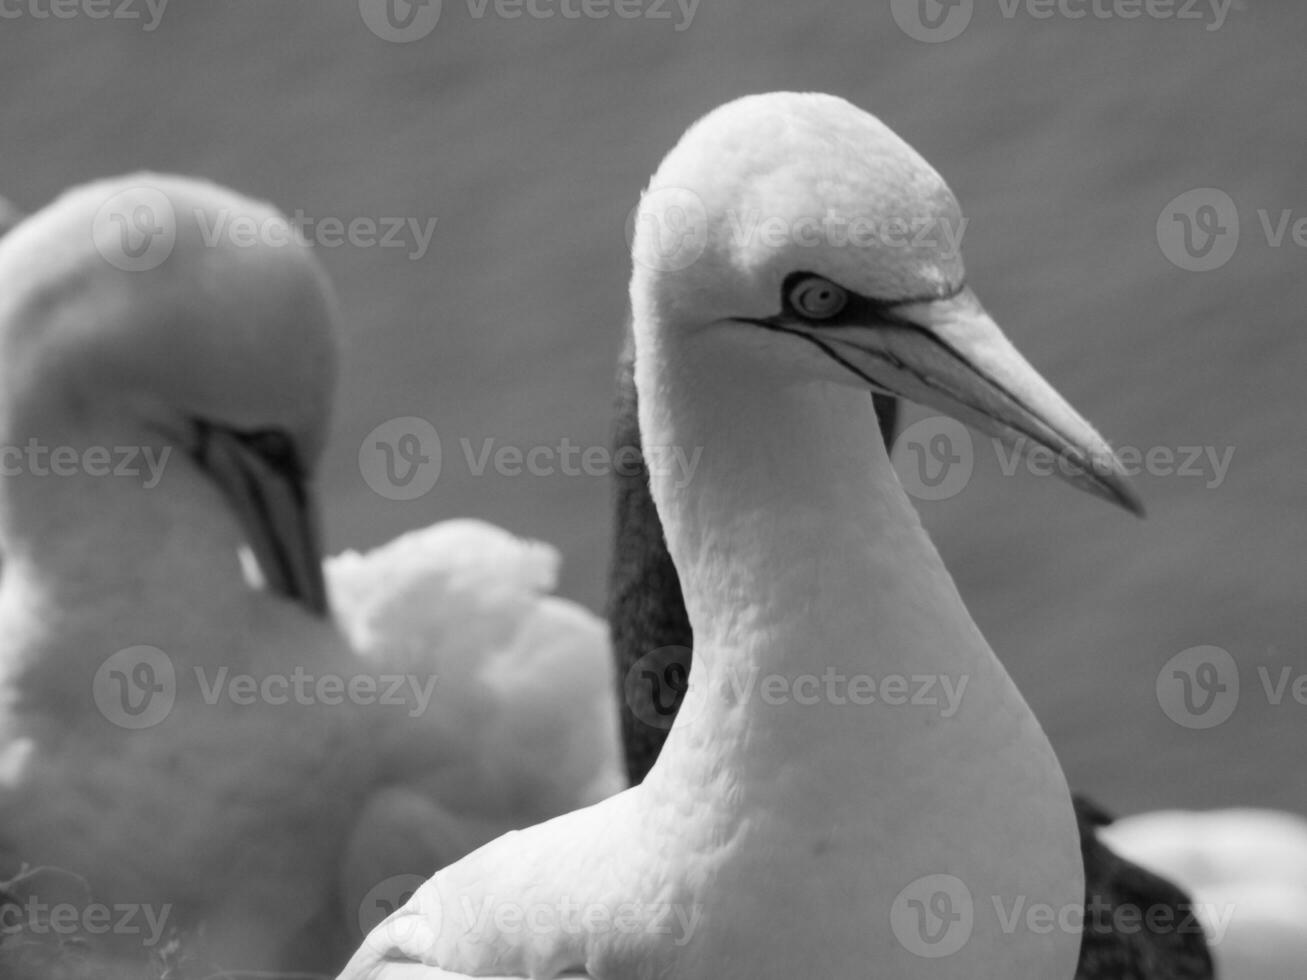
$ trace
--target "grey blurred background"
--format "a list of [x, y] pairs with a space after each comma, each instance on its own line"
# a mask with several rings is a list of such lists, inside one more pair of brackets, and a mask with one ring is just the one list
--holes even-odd
[[[1307, 811], [1307, 705], [1267, 697], [1259, 667], [1275, 682], [1307, 672], [1307, 545], [1306, 248], [1293, 242], [1292, 222], [1307, 217], [1307, 101], [1302, 96], [1307, 9], [1289, 0], [1246, 0], [1218, 17], [1208, 0], [1189, 8], [1199, 19], [1041, 16], [1017, 0], [975, 0], [967, 27], [953, 40], [924, 43], [902, 27], [904, 4], [702, 0], [690, 16], [672, 0], [666, 18], [507, 18], [464, 0], [445, 0], [438, 24], [420, 41], [390, 44], [366, 27], [357, 0], [171, 0], [155, 23], [145, 0], [111, 0], [123, 17], [41, 17], [51, 0], [4, 0], [0, 29], [0, 193], [33, 210], [73, 182], [144, 167], [205, 175], [312, 217], [438, 219], [430, 248], [321, 248], [344, 307], [349, 332], [334, 437], [321, 477], [331, 549], [370, 546], [437, 519], [475, 515], [556, 544], [565, 556], [562, 592], [600, 610], [611, 530], [609, 480], [600, 476], [474, 475], [460, 446], [606, 446], [628, 266], [623, 226], [644, 182], [685, 126], [716, 104], [745, 93], [790, 88], [836, 92], [883, 117], [943, 172], [971, 217], [964, 246], [972, 284], [1027, 357], [1115, 443], [1142, 448], [1233, 447], [1228, 472], [1139, 476], [1151, 517], [1142, 523], [1049, 479], [1004, 475], [987, 439], [975, 441], [976, 471], [961, 493], [920, 507], [975, 616], [1047, 727], [1074, 784], [1114, 810], [1254, 803]], [[429, 418], [441, 435], [445, 464], [432, 492], [406, 503], [375, 494], [359, 473], [359, 445], [374, 427], [401, 415]], [[1159, 705], [1159, 670], [1182, 649], [1210, 643], [1236, 659], [1241, 695], [1228, 721], [1203, 731], [1175, 723]], [[1158, 220], [1175, 196], [1198, 186], [1224, 190], [1238, 207], [1239, 248], [1219, 269], [1185, 272], [1158, 245]], [[1276, 228], [1287, 209], [1293, 217], [1278, 248], [1258, 211]]]

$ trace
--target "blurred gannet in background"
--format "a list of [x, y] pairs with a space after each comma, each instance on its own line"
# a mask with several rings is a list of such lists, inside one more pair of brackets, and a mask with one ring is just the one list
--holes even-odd
[[[1060, 767], [1039, 724], [975, 625], [901, 488], [879, 439], [869, 389], [912, 399], [978, 424], [1013, 444], [1021, 434], [1078, 463], [1068, 480], [1134, 510], [1138, 506], [1109, 447], [1012, 347], [965, 284], [961, 259], [936, 245], [782, 246], [733, 233], [733, 218], [753, 213], [795, 229], [830, 215], [848, 221], [960, 223], [959, 207], [938, 173], [882, 123], [838, 98], [778, 93], [729, 103], [694, 126], [662, 164], [640, 204], [631, 287], [640, 424], [646, 447], [703, 447], [698, 469], [688, 482], [660, 467], [650, 482], [695, 634], [696, 654], [680, 716], [645, 782], [594, 806], [498, 839], [437, 874], [372, 933], [341, 976], [346, 980], [585, 976], [605, 980], [831, 977], [1069, 979], [1075, 971], [1081, 936], [1072, 930], [1004, 929], [994, 901], [1078, 908], [1085, 889], [1076, 816]], [[793, 684], [834, 671], [847, 676], [872, 669], [880, 676], [925, 674], [969, 683], [955, 713], [739, 695], [739, 683]], [[657, 231], [674, 226], [703, 250], [689, 262], [671, 260]], [[928, 943], [968, 919], [953, 955], [932, 955]]]
[[[552, 596], [557, 553], [477, 522], [451, 522], [409, 534], [364, 556], [350, 553], [321, 565], [312, 474], [326, 437], [337, 364], [336, 308], [327, 280], [309, 249], [283, 237], [245, 246], [210, 237], [224, 222], [285, 223], [276, 210], [211, 184], [143, 173], [75, 189], [0, 241], [0, 442], [14, 471], [0, 483], [0, 644], [0, 847], [11, 864], [59, 866], [85, 878], [98, 903], [143, 907], [196, 941], [221, 969], [336, 970], [357, 939], [363, 896], [392, 874], [425, 874], [506, 829], [594, 801], [618, 787], [610, 657], [600, 620]], [[264, 697], [233, 685], [291, 681], [298, 674], [309, 679], [403, 674], [432, 687], [430, 704], [354, 705], [326, 696], [301, 699], [282, 683]], [[158, 267], [127, 272], [146, 232], [176, 236]], [[98, 448], [137, 450], [138, 469], [118, 476], [90, 472]], [[13, 450], [67, 448], [83, 464], [62, 477]], [[146, 936], [134, 936], [104, 955], [137, 955]], [[238, 552], [253, 552], [258, 589]], [[413, 818], [446, 815], [444, 829]], [[328, 582], [340, 622], [328, 619]]]
[[[200, 218], [278, 219], [274, 210], [214, 186], [172, 177], [144, 175], [72, 190], [0, 240], [0, 431], [7, 472], [0, 487], [0, 841], [8, 859], [75, 870], [92, 884], [98, 902], [149, 908], [172, 927], [202, 927], [224, 966], [269, 967], [332, 902], [336, 857], [366, 773], [348, 713], [325, 705], [242, 703], [227, 695], [227, 676], [346, 672], [352, 655], [328, 620], [310, 478], [323, 444], [336, 372], [335, 308], [326, 279], [307, 248], [206, 246]], [[138, 248], [176, 232], [170, 256], [151, 271], [125, 271]], [[244, 583], [237, 552], [244, 543], [256, 554], [271, 591], [252, 591]], [[135, 224], [115, 226], [106, 206]], [[137, 947], [150, 937], [113, 937]]]
[[1213, 936], [1212, 951], [1220, 980], [1281, 980], [1301, 975], [1307, 962], [1307, 821], [1296, 815], [1264, 809], [1238, 808], [1208, 811], [1159, 811], [1123, 818], [1100, 830], [1100, 835], [1119, 854], [1180, 884], [1192, 895], [1209, 934]]

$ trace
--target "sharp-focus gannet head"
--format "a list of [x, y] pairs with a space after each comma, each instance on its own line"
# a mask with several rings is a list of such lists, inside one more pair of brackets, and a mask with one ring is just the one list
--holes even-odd
[[842, 99], [820, 94], [777, 93], [744, 98], [719, 108], [693, 126], [663, 162], [642, 199], [634, 221], [632, 303], [637, 323], [656, 324], [658, 330], [735, 336], [755, 354], [751, 365], [778, 369], [784, 377], [834, 381], [905, 397], [957, 417], [1018, 446], [1029, 440], [1055, 451], [1072, 464], [1058, 469], [1072, 483], [1141, 514], [1142, 510], [1108, 444], [1016, 351], [967, 286], [959, 247], [965, 225], [958, 203], [940, 175], [885, 124]]
[[324, 443], [335, 383], [338, 340], [334, 297], [319, 264], [276, 209], [208, 183], [171, 176], [139, 174], [77, 187], [0, 239], [0, 445], [22, 445], [34, 437], [80, 446], [108, 437], [178, 447], [217, 485], [236, 515], [270, 588], [321, 614], [326, 609], [315, 505], [309, 482]]

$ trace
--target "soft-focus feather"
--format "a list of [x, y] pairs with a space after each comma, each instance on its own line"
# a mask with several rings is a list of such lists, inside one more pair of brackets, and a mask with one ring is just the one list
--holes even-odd
[[1301, 975], [1307, 956], [1307, 820], [1292, 814], [1246, 807], [1205, 812], [1159, 811], [1123, 818], [1100, 830], [1100, 835], [1121, 855], [1185, 888], [1192, 896], [1211, 941], [1212, 951], [1221, 980], [1276, 980]]
[[421, 681], [435, 676], [434, 697], [421, 716], [380, 711], [368, 722], [367, 738], [377, 754], [378, 788], [349, 843], [344, 872], [347, 911], [385, 877], [404, 874], [426, 875], [500, 834], [600, 800], [625, 786], [618, 762], [616, 709], [612, 699], [611, 660], [605, 624], [580, 606], [553, 595], [560, 558], [552, 546], [522, 539], [480, 521], [457, 519], [409, 533], [364, 555], [349, 551], [327, 562], [327, 577], [337, 619], [363, 661], [376, 673], [407, 673]]

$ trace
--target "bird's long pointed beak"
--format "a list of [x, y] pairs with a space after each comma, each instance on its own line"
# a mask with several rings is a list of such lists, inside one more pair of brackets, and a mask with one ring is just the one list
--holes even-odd
[[1018, 352], [968, 288], [949, 298], [895, 306], [885, 319], [866, 325], [851, 324], [804, 332], [832, 356], [876, 387], [938, 410], [992, 434], [1019, 451], [1041, 445], [1059, 457], [1058, 474], [1072, 484], [1143, 517], [1144, 507], [1127, 482], [1126, 471], [1108, 444]]
[[267, 434], [249, 434], [197, 421], [196, 459], [222, 490], [236, 514], [269, 589], [299, 603], [316, 616], [327, 616], [328, 604], [322, 561], [316, 504], [305, 475], [293, 453], [268, 451]]

